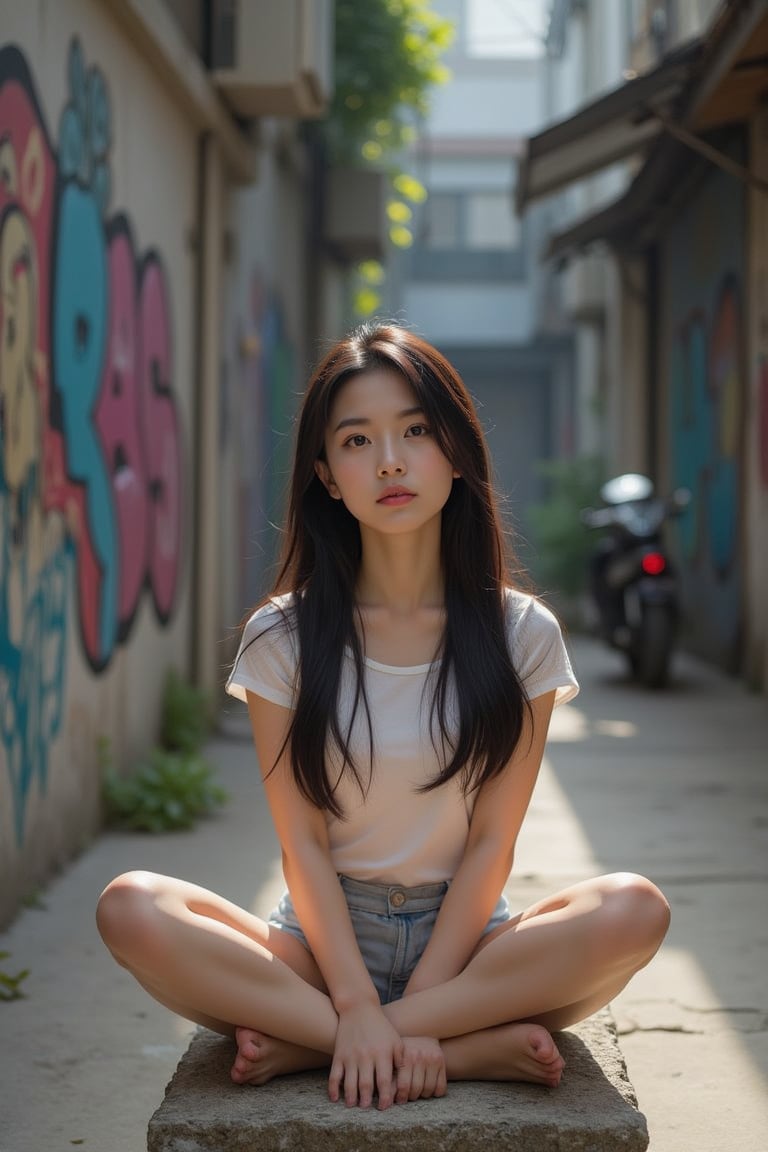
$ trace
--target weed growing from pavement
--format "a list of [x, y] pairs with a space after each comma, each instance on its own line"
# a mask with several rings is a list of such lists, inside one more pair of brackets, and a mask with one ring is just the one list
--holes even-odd
[[211, 730], [211, 712], [205, 694], [181, 678], [177, 672], [171, 670], [166, 681], [161, 712], [160, 741], [127, 777], [119, 775], [115, 769], [109, 739], [103, 736], [98, 742], [107, 815], [110, 822], [125, 829], [153, 832], [188, 829], [201, 817], [210, 814], [227, 800], [227, 793], [214, 782], [215, 771], [200, 752]]
[[[24, 969], [13, 975], [0, 968], [0, 1001], [10, 1001], [22, 998], [26, 995], [20, 986], [29, 974], [29, 969]], [[9, 959], [10, 953], [4, 951], [0, 951], [0, 962]]]

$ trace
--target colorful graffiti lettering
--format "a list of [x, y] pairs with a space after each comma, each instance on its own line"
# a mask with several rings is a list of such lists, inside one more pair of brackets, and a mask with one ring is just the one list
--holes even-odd
[[33, 781], [45, 787], [50, 744], [60, 731], [63, 710], [67, 607], [73, 583], [82, 648], [89, 666], [96, 673], [108, 666], [117, 645], [128, 638], [144, 589], [149, 591], [160, 624], [172, 618], [180, 576], [182, 466], [179, 419], [174, 393], [169, 290], [161, 258], [155, 250], [138, 256], [128, 220], [122, 213], [110, 217], [112, 116], [107, 82], [98, 67], [86, 67], [79, 41], [72, 41], [68, 56], [68, 97], [58, 123], [58, 149], [51, 142], [28, 63], [15, 45], [0, 48], [0, 523], [3, 530], [0, 564], [0, 744], [10, 772], [17, 839], [23, 840], [25, 810]]
[[671, 399], [671, 419], [674, 443], [674, 485], [687, 487], [697, 497], [680, 527], [680, 537], [687, 559], [701, 561], [705, 536], [709, 563], [722, 578], [727, 576], [737, 556], [736, 516], [733, 511], [738, 507], [740, 410], [742, 382], [738, 351], [739, 345], [740, 307], [735, 283], [731, 279], [722, 286], [710, 326], [705, 315], [697, 311], [683, 326], [673, 351]]
[[687, 487], [694, 496], [689, 509], [678, 523], [678, 539], [688, 578], [690, 600], [700, 602], [702, 612], [714, 596], [721, 606], [711, 630], [719, 629], [723, 653], [736, 641], [739, 549], [740, 428], [743, 387], [743, 372], [739, 351], [741, 344], [741, 306], [736, 280], [730, 275], [719, 284], [711, 317], [696, 309], [680, 327], [672, 352], [670, 399], [671, 461], [673, 485]]

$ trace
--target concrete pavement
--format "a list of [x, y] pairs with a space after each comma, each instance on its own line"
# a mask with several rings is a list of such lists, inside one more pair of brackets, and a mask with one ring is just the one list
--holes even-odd
[[[544, 768], [521, 839], [509, 894], [517, 907], [582, 876], [620, 868], [645, 872], [665, 889], [673, 908], [673, 927], [659, 956], [612, 1005], [630, 1075], [649, 1125], [652, 1152], [767, 1152], [768, 1140], [768, 704], [705, 666], [681, 657], [672, 688], [664, 694], [643, 693], [626, 680], [620, 660], [590, 641], [576, 638], [571, 646], [583, 694], [556, 714]], [[145, 1152], [147, 1125], [193, 1029], [154, 1004], [108, 956], [96, 933], [92, 912], [99, 892], [113, 875], [137, 866], [182, 875], [213, 888], [246, 907], [265, 913], [281, 889], [279, 856], [240, 711], [233, 705], [228, 738], [214, 739], [208, 751], [233, 799], [223, 813], [189, 833], [160, 837], [106, 834], [41, 895], [41, 907], [26, 909], [0, 940], [0, 949], [12, 953], [5, 969], [31, 968], [24, 1000], [0, 1004], [0, 1152], [51, 1152], [76, 1147], [95, 1152]]]

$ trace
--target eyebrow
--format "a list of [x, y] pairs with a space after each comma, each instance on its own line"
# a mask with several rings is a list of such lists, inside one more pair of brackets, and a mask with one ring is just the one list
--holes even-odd
[[[371, 420], [365, 417], [349, 417], [340, 421], [334, 429], [334, 434], [344, 428], [352, 426], [370, 426]], [[419, 405], [401, 410], [395, 417], [400, 419], [415, 415], [424, 415], [424, 409]]]

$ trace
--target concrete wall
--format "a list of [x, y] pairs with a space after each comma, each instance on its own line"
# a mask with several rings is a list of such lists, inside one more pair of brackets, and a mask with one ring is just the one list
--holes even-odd
[[0, 7], [0, 172], [0, 390], [3, 402], [0, 441], [0, 517], [2, 524], [0, 587], [0, 921], [17, 897], [84, 843], [100, 821], [97, 740], [107, 737], [117, 758], [133, 758], [154, 734], [162, 681], [170, 663], [185, 668], [189, 654], [190, 504], [195, 278], [191, 239], [195, 221], [196, 143], [194, 134], [150, 67], [119, 34], [103, 5], [85, 0], [24, 4], [4, 0]]
[[304, 176], [294, 127], [286, 121], [270, 120], [261, 123], [257, 182], [231, 197], [230, 217], [221, 383], [221, 456], [222, 482], [220, 555], [232, 560], [222, 567], [220, 612], [223, 661], [229, 660], [242, 616], [271, 586], [279, 538], [276, 527], [282, 520], [292, 445], [292, 421], [298, 398], [305, 386], [314, 351], [305, 345], [307, 258], [305, 241]]

